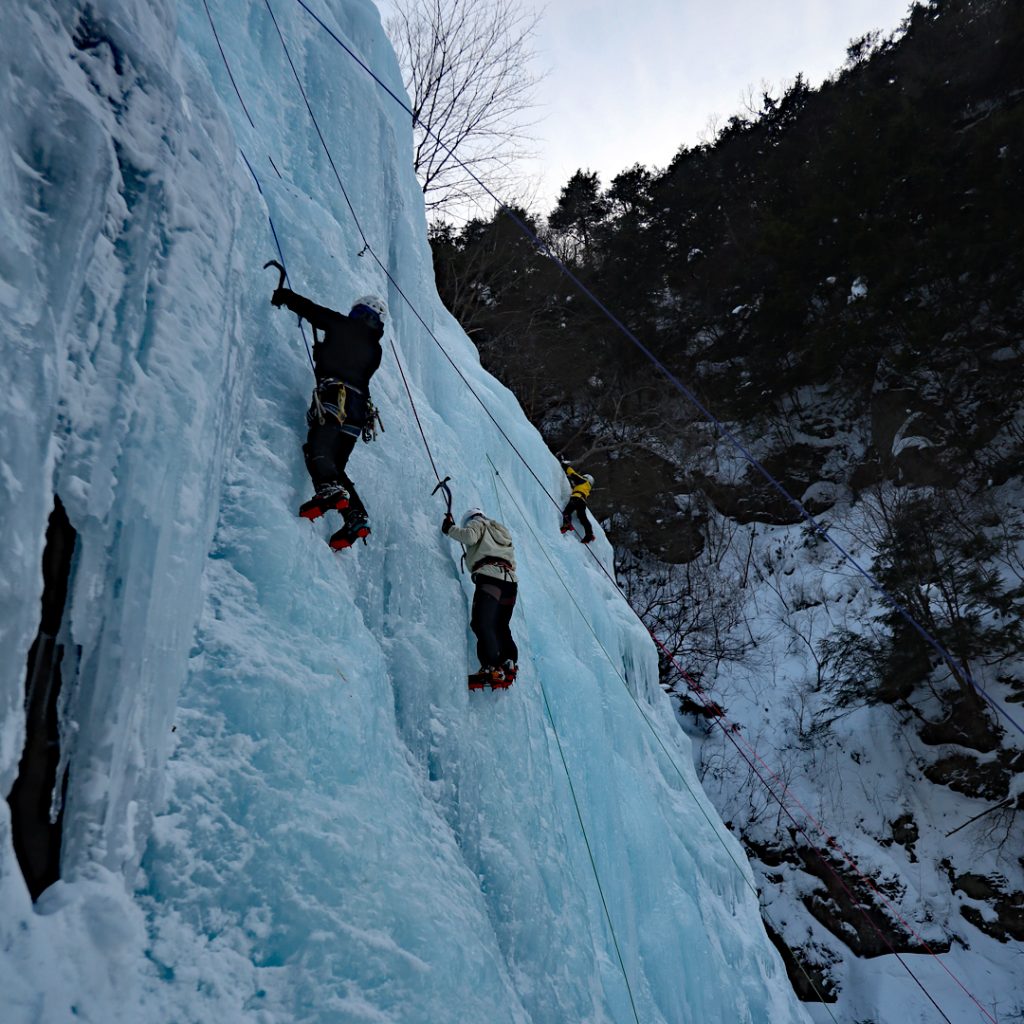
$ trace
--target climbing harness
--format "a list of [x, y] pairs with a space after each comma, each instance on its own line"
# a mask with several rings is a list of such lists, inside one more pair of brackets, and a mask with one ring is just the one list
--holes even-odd
[[349, 386], [342, 380], [335, 378], [325, 378], [316, 384], [312, 392], [312, 398], [310, 410], [307, 414], [307, 422], [312, 426], [314, 417], [319, 425], [323, 426], [328, 416], [336, 420], [340, 425], [344, 426]]
[[501, 570], [505, 579], [510, 579], [513, 573], [513, 567], [507, 560], [492, 556], [488, 556], [478, 560], [472, 567], [471, 574], [474, 574], [484, 567], [489, 566], [495, 567]]

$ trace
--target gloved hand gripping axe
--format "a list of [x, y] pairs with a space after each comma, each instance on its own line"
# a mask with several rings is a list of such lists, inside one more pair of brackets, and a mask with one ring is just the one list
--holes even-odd
[[452, 493], [449, 484], [450, 476], [445, 476], [432, 490], [431, 495], [436, 494], [439, 490], [443, 493], [446, 503], [446, 513], [442, 525], [442, 532], [447, 534], [450, 527], [454, 525], [455, 521], [452, 511], [453, 501]]
[[[287, 273], [285, 267], [278, 261], [273, 259], [268, 261], [263, 265], [263, 270], [274, 266], [279, 272], [279, 282], [274, 294], [284, 288], [287, 280]], [[315, 367], [313, 357], [310, 351], [303, 331], [303, 337], [311, 367], [315, 371]], [[314, 346], [319, 342], [316, 328], [312, 327]], [[277, 307], [281, 303], [274, 303], [273, 297], [271, 301]], [[299, 322], [301, 327], [301, 317], [299, 317]], [[320, 422], [323, 423], [322, 417]]]

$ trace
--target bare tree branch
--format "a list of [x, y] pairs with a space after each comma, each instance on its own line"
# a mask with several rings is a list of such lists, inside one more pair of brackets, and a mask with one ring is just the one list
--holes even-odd
[[534, 57], [533, 42], [540, 15], [517, 7], [517, 0], [397, 0], [385, 26], [397, 53], [411, 103], [414, 129], [414, 165], [429, 210], [442, 214], [486, 198], [486, 192], [474, 178], [484, 179], [491, 191], [504, 192], [523, 187], [515, 165], [528, 155], [529, 130], [536, 123], [528, 118], [540, 77], [531, 68]]

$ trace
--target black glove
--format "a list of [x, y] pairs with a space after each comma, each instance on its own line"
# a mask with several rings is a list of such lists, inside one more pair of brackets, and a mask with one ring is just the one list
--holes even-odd
[[443, 521], [441, 527], [442, 532], [447, 535], [449, 531], [455, 524], [454, 518], [450, 513], [446, 513]]
[[280, 307], [284, 302], [289, 293], [287, 289], [278, 287], [274, 292], [271, 299], [271, 304], [275, 307]]

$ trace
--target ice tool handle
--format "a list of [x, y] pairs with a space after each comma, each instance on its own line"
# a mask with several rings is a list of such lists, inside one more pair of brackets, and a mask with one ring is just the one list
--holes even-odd
[[[287, 280], [287, 273], [285, 267], [278, 261], [273, 259], [268, 261], [263, 265], [263, 270], [274, 266], [279, 272], [279, 276], [278, 289], [284, 288]], [[315, 346], [319, 341], [315, 325], [312, 329], [314, 342]], [[313, 358], [311, 354], [309, 355], [311, 366], [313, 366]], [[323, 423], [322, 416], [319, 422]], [[382, 424], [380, 429], [384, 430]], [[307, 344], [307, 354], [308, 352], [308, 342]], [[299, 319], [301, 324], [301, 316]]]

